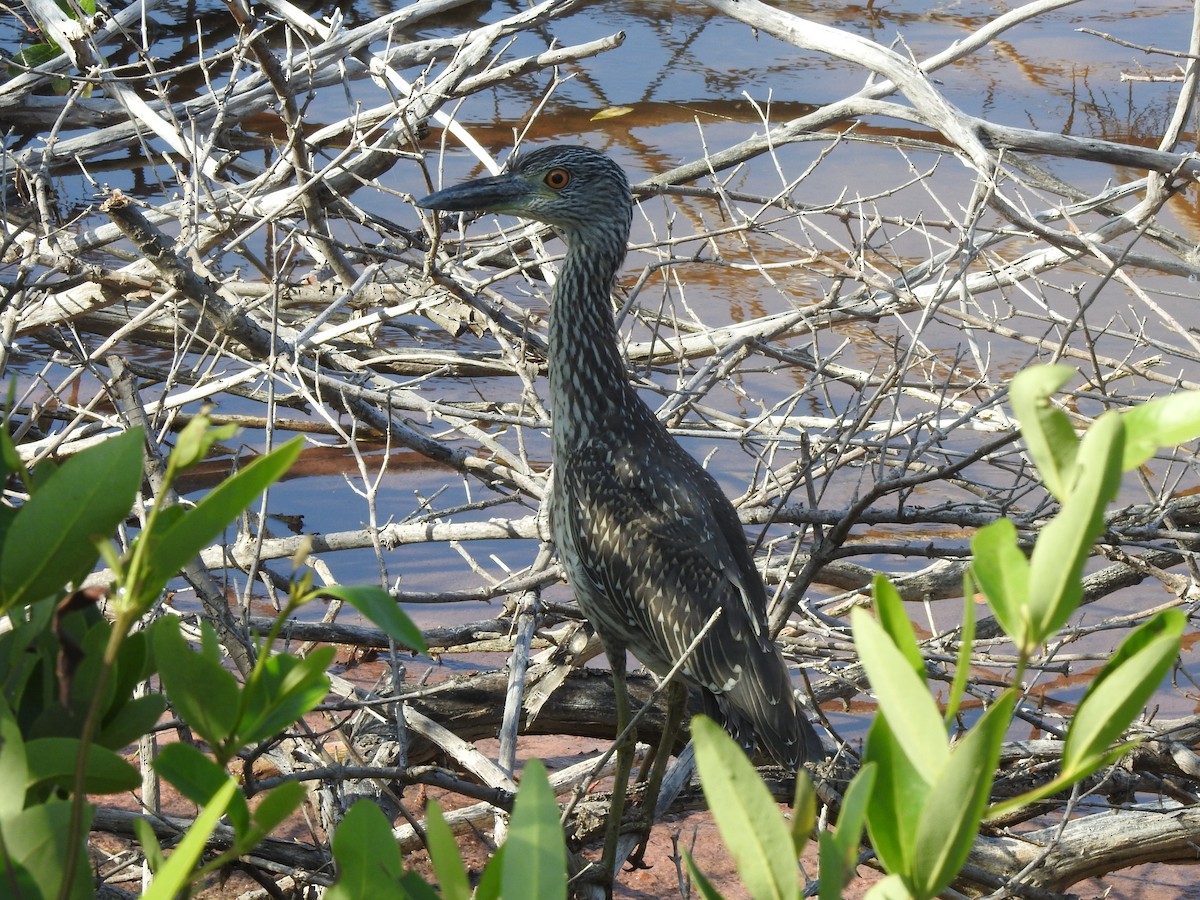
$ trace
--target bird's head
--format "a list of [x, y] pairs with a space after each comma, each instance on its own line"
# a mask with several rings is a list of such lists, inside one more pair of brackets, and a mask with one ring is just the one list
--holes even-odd
[[487, 212], [514, 215], [550, 224], [570, 233], [588, 232], [598, 228], [622, 228], [627, 232], [632, 213], [632, 200], [627, 180], [621, 168], [603, 153], [582, 146], [552, 145], [514, 156], [502, 174], [473, 180], [447, 188], [416, 201], [416, 205], [432, 210]]

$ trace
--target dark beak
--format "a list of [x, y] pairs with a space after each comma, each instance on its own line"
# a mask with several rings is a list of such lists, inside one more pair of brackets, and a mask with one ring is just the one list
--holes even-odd
[[476, 211], [483, 212], [507, 212], [518, 207], [528, 194], [529, 188], [525, 181], [513, 175], [504, 174], [497, 176], [486, 177], [462, 183], [434, 193], [416, 201], [417, 206], [428, 209], [458, 212]]

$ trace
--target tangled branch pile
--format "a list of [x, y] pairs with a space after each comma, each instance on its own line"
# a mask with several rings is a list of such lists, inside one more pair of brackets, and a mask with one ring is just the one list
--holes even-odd
[[[331, 502], [284, 494], [272, 511], [303, 515], [302, 534], [280, 536], [265, 511], [184, 574], [239, 667], [254, 653], [251, 597], [274, 596], [298, 551], [329, 582], [344, 558], [357, 579], [377, 578], [407, 603], [504, 602], [501, 618], [429, 630], [440, 654], [497, 651], [509, 656], [506, 668], [430, 686], [406, 684], [399, 660], [390, 668], [402, 705], [346, 683], [347, 702], [382, 709], [400, 739], [385, 741], [389, 791], [423, 780], [482, 800], [456, 820], [465, 829], [511, 789], [517, 730], [597, 736], [612, 732], [606, 682], [571, 667], [590, 651], [538, 518], [547, 483], [543, 313], [556, 250], [550, 234], [529, 225], [435, 222], [410, 207], [441, 171], [497, 164], [454, 114], [455, 103], [618, 47], [620, 33], [565, 47], [543, 39], [580, 0], [552, 0], [453, 37], [413, 38], [459, 0], [424, 0], [358, 25], [314, 18], [283, 0], [264, 0], [262, 16], [230, 0], [215, 34], [197, 40], [187, 61], [165, 65], [152, 48], [153, 0], [80, 22], [48, 2], [24, 3], [62, 53], [9, 78], [0, 90], [0, 119], [6, 124], [0, 367], [17, 385], [9, 423], [24, 460], [58, 458], [141, 422], [162, 447], [203, 403], [216, 403], [215, 419], [240, 422], [249, 453], [294, 430], [311, 436], [307, 473], [330, 458], [343, 477]], [[1200, 383], [1200, 341], [1188, 323], [1200, 262], [1173, 215], [1194, 188], [1200, 161], [1178, 149], [1195, 102], [1200, 33], [1193, 25], [1178, 100], [1155, 148], [1002, 126], [963, 113], [940, 92], [933, 73], [976, 54], [1017, 25], [1070, 2], [1039, 0], [1005, 13], [931, 58], [915, 61], [873, 42], [748, 0], [708, 0], [713, 9], [798, 48], [858, 63], [876, 77], [862, 90], [638, 184], [646, 221], [617, 298], [630, 369], [675, 431], [730, 485], [775, 595], [771, 622], [820, 703], [851, 702], [866, 686], [848, 645], [846, 616], [879, 568], [890, 574], [925, 628], [931, 673], [949, 678], [971, 530], [1006, 515], [1032, 540], [1050, 507], [1002, 405], [1011, 373], [1035, 361], [1066, 360], [1082, 373], [1068, 410], [1082, 430], [1101, 411]], [[1136, 862], [1194, 860], [1199, 833], [1190, 670], [1184, 659], [1141, 748], [1085, 794], [1039, 810], [1041, 830], [1017, 839], [1002, 831], [981, 838], [969, 884], [1037, 893]], [[1168, 604], [1191, 609], [1196, 589], [1196, 458], [1182, 450], [1147, 467], [1111, 520], [1085, 589], [1090, 611], [1047, 654], [1021, 714], [1032, 737], [1061, 735], [1073, 691], [1126, 631]], [[715, 325], [693, 310], [684, 284], [709, 278], [771, 305]], [[868, 197], [813, 184], [842, 157], [898, 172], [895, 186]], [[982, 705], [1012, 660], [998, 631], [982, 623], [973, 689]], [[387, 647], [329, 607], [322, 622], [296, 623], [293, 638]], [[1056, 756], [1055, 740], [1015, 742], [1004, 764], [1011, 780], [1040, 777]], [[312, 768], [326, 739], [302, 735], [273, 752], [286, 773]], [[329, 768], [320, 807], [329, 825], [358, 784]], [[320, 868], [321, 848], [267, 847], [261, 864]], [[1050, 173], [1051, 159], [1094, 163], [1080, 188]], [[119, 191], [103, 181], [126, 154], [142, 176]], [[439, 559], [432, 576], [409, 575], [400, 547]], [[501, 734], [498, 762], [462, 742]], [[559, 774], [562, 787], [591, 779], [590, 763]], [[855, 737], [863, 718], [838, 716], [832, 724]], [[541, 42], [536, 53], [515, 56], [512, 38]], [[416, 764], [452, 758], [461, 774]], [[461, 557], [467, 572], [453, 575], [441, 561]], [[354, 510], [345, 529], [330, 503]], [[661, 233], [663, 203], [679, 213]], [[867, 132], [866, 119], [896, 130]]]

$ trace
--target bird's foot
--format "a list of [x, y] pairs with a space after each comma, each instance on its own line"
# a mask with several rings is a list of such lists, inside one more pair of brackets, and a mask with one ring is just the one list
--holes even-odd
[[649, 829], [643, 832], [640, 842], [631, 853], [627, 860], [627, 864], [630, 871], [652, 869], [651, 865], [645, 862], [644, 858], [648, 845], [650, 834]]
[[646, 807], [639, 804], [636, 815], [623, 829], [627, 832], [637, 833], [640, 837], [639, 841], [626, 860], [629, 870], [646, 869], [653, 867], [644, 860], [653, 828], [656, 822], [653, 805]]

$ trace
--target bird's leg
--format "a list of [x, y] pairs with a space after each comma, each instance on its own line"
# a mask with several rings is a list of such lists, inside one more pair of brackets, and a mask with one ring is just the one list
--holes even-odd
[[632, 767], [636, 738], [633, 730], [622, 738], [631, 718], [631, 712], [626, 677], [624, 653], [618, 653], [615, 660], [611, 655], [614, 690], [616, 707], [617, 762], [606, 827], [604, 847], [600, 868], [604, 876], [612, 881], [617, 873], [617, 854], [627, 789]]
[[630, 857], [630, 866], [637, 868], [645, 867], [644, 856], [655, 819], [659, 794], [674, 739], [681, 725], [687, 702], [687, 686], [677, 680], [671, 680], [667, 686], [667, 710], [662, 733], [654, 755], [642, 801], [644, 820], [641, 841]]

